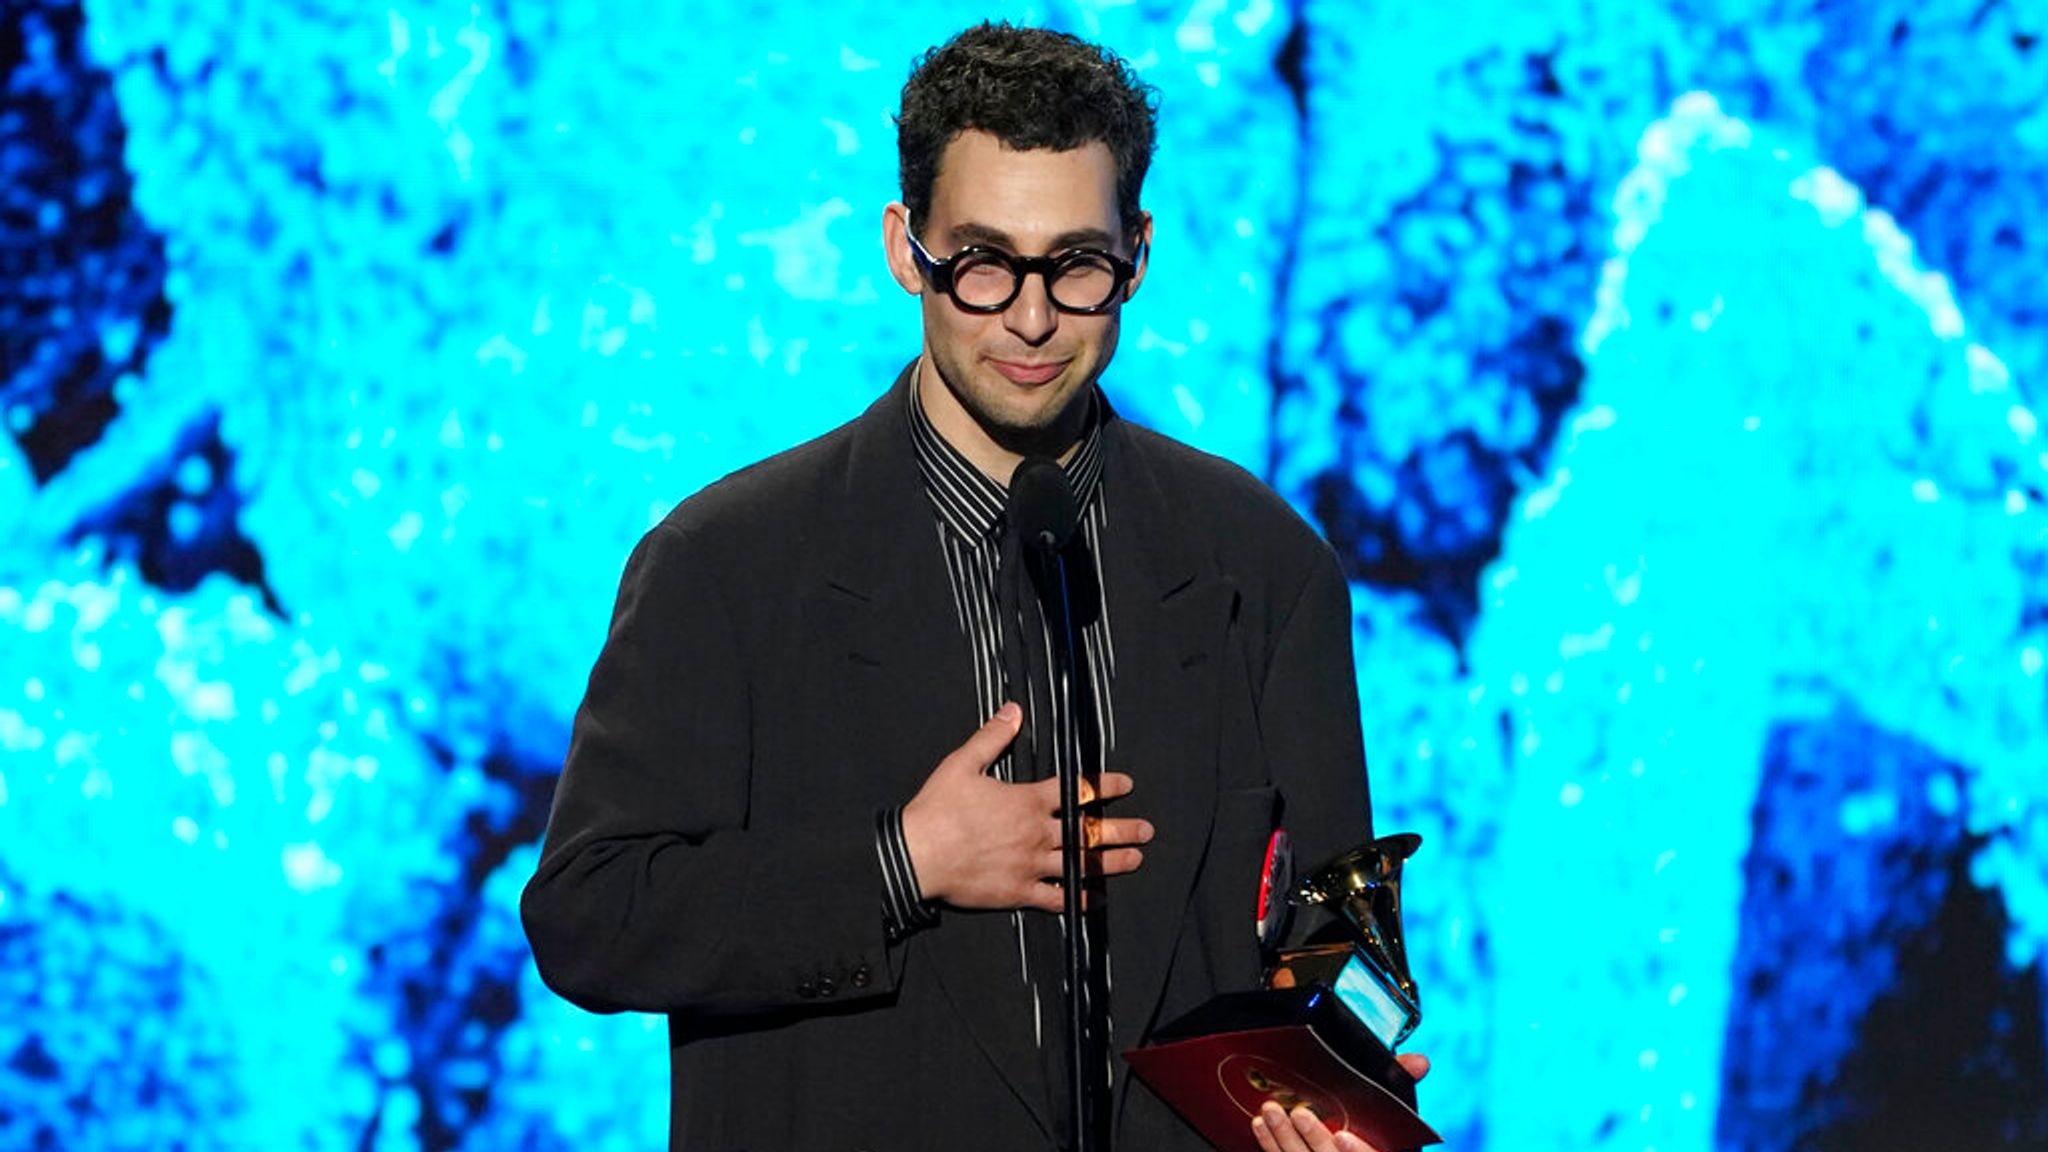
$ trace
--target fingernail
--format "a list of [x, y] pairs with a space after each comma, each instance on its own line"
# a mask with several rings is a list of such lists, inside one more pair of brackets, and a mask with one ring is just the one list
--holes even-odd
[[1006, 702], [998, 710], [995, 716], [1011, 723], [1018, 722], [1021, 718], [1021, 707], [1014, 702]]
[[1155, 831], [1154, 827], [1148, 822], [1141, 822], [1139, 829], [1139, 838], [1141, 842], [1148, 842], [1154, 837]]

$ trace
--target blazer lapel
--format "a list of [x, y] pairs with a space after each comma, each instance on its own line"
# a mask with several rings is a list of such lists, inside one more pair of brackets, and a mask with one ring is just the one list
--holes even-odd
[[[1119, 740], [1111, 765], [1134, 776], [1135, 788], [1126, 808], [1154, 822], [1156, 834], [1139, 869], [1108, 886], [1109, 932], [1115, 977], [1111, 995], [1115, 1043], [1134, 1045], [1153, 1025], [1210, 833], [1215, 801], [1218, 738], [1217, 679], [1236, 593], [1180, 528], [1176, 506], [1125, 425], [1112, 416], [1105, 458], [1104, 491], [1110, 517], [1104, 574], [1118, 663], [1113, 687]], [[1246, 908], [1247, 932], [1255, 912]]]

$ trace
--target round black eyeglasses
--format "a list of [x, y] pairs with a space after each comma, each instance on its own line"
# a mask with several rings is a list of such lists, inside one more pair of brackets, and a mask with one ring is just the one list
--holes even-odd
[[980, 314], [1002, 313], [1019, 296], [1025, 276], [1035, 273], [1043, 278], [1051, 304], [1064, 313], [1099, 314], [1109, 310], [1126, 284], [1136, 275], [1136, 263], [1095, 248], [1072, 249], [1055, 256], [1023, 257], [985, 246], [970, 246], [945, 259], [935, 259], [906, 228], [912, 251], [934, 290], [947, 294], [962, 311]]

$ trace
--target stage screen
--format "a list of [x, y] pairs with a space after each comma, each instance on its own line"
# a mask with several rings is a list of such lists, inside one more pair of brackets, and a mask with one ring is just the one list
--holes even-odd
[[[1424, 1111], [1459, 1152], [2048, 1148], [2048, 434], [2048, 11], [2019, 0], [1481, 2], [1071, 0], [978, 13], [1101, 39], [1159, 89], [1161, 140], [1145, 196], [1156, 240], [1105, 388], [1120, 413], [1256, 472], [1326, 535], [1347, 568], [1376, 828], [1423, 835], [1404, 882], [1408, 947], [1423, 994]], [[0, 25], [0, 1147], [25, 1149], [616, 1150], [665, 1147], [669, 1082], [662, 1019], [585, 1014], [542, 987], [517, 919], [572, 719], [632, 543], [693, 490], [859, 413], [918, 351], [918, 311], [883, 265], [881, 211], [898, 193], [893, 110], [913, 58], [972, 19], [958, 4], [123, 0], [8, 0]]]

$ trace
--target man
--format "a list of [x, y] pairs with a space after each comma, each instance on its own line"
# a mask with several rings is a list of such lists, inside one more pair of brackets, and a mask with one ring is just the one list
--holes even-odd
[[[980, 25], [925, 56], [905, 87], [899, 125], [904, 200], [883, 213], [890, 272], [923, 308], [921, 354], [864, 416], [824, 437], [729, 477], [686, 501], [640, 542], [628, 564], [609, 637], [593, 672], [523, 915], [543, 977], [564, 996], [593, 1010], [663, 1011], [671, 1021], [673, 1146], [690, 1149], [1052, 1149], [1063, 1139], [1064, 994], [1058, 962], [1058, 821], [1042, 701], [1028, 718], [1030, 653], [1043, 665], [1043, 623], [1020, 580], [1002, 489], [1025, 456], [1060, 460], [1080, 502], [1081, 689], [1089, 764], [1090, 949], [1106, 979], [1108, 1045], [1119, 1051], [1220, 991], [1255, 987], [1262, 962], [1254, 924], [1263, 853], [1281, 822], [1312, 862], [1369, 839], [1345, 583], [1328, 548], [1280, 501], [1243, 471], [1120, 421], [1096, 386], [1116, 347], [1122, 306], [1143, 282], [1152, 223], [1137, 201], [1154, 140], [1149, 90], [1105, 51], [1049, 31]], [[1114, 1057], [1106, 1121], [1118, 1149], [1201, 1149], [1206, 1145]], [[1363, 1149], [1362, 1142], [1274, 1108], [1253, 1126], [1267, 1149]]]

